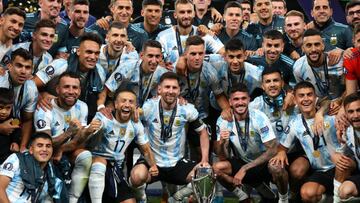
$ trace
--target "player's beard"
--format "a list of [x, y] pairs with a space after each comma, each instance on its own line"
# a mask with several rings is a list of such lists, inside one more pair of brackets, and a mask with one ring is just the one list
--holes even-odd
[[183, 28], [188, 28], [192, 26], [194, 20], [193, 17], [190, 21], [190, 23], [183, 23], [183, 21], [182, 20], [178, 21], [178, 25]]
[[244, 105], [236, 105], [236, 107], [233, 107], [233, 110], [234, 114], [238, 115], [240, 117], [244, 117], [248, 112], [248, 106]]
[[123, 113], [121, 109], [120, 110], [116, 110], [117, 120], [118, 120], [122, 123], [124, 123], [128, 122], [131, 118], [133, 114], [134, 113], [130, 110], [131, 111], [127, 114]]

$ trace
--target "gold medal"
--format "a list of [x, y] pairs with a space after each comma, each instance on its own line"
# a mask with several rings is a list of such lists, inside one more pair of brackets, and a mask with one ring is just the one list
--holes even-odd
[[18, 119], [14, 119], [11, 121], [11, 125], [15, 126], [19, 126], [20, 122], [20, 120]]
[[65, 117], [64, 115], [65, 122], [68, 123], [71, 121], [71, 116], [66, 115]]
[[124, 136], [126, 132], [126, 128], [120, 128], [120, 135], [123, 136]]
[[132, 131], [129, 132], [129, 137], [132, 138], [134, 137], [134, 132]]
[[164, 118], [164, 124], [168, 125], [170, 120], [171, 119], [167, 116], [165, 117]]
[[321, 155], [319, 150], [315, 150], [314, 152], [313, 150], [313, 155], [315, 158], [319, 158], [320, 156]]
[[330, 123], [329, 122], [325, 122], [325, 128], [330, 128]]

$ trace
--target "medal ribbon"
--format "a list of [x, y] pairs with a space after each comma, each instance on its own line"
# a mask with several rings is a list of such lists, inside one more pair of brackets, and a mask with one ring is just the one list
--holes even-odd
[[196, 100], [199, 95], [199, 91], [201, 76], [201, 72], [199, 72], [198, 79], [196, 80], [196, 84], [194, 89], [191, 88], [190, 79], [190, 72], [187, 76], [188, 91], [186, 95], [188, 100], [193, 102], [190, 103], [195, 103]]
[[164, 120], [163, 109], [161, 103], [161, 99], [159, 102], [159, 113], [161, 125], [161, 140], [162, 138], [163, 142], [166, 142], [167, 139], [171, 137], [172, 133], [172, 126], [174, 122], [177, 110], [177, 103], [172, 111], [172, 112], [168, 125], [165, 124]]
[[143, 103], [144, 103], [148, 96], [150, 92], [150, 88], [154, 72], [153, 74], [152, 72], [150, 76], [149, 77], [148, 84], [147, 84], [145, 89], [143, 89], [143, 72], [140, 63], [139, 70], [139, 97], [140, 95], [139, 102], [139, 106], [141, 107]]
[[245, 151], [247, 150], [247, 146], [249, 137], [249, 116], [248, 114], [245, 120], [245, 134], [242, 134], [240, 126], [237, 120], [235, 118], [234, 120], [236, 127], [236, 128], [238, 135], [239, 140], [242, 150]]
[[[178, 27], [179, 26], [175, 26], [176, 37], [178, 49], [179, 56], [181, 56], [183, 53], [183, 49], [181, 41], [180, 34]], [[192, 26], [192, 29], [190, 33], [189, 32], [189, 36], [192, 36], [194, 34], [194, 30]]]
[[[109, 71], [110, 67], [110, 56], [108, 50], [108, 44], [105, 48], [105, 55], [107, 62], [108, 67], [107, 67]], [[121, 54], [117, 60], [116, 65], [115, 65], [113, 70], [111, 71], [115, 71], [119, 65], [120, 63]]]
[[329, 88], [329, 76], [327, 62], [327, 56], [325, 53], [325, 61], [323, 67], [323, 69], [325, 77], [323, 82], [319, 74], [315, 71], [313, 67], [310, 66], [313, 73], [316, 81], [316, 85], [322, 94], [328, 96], [329, 94], [328, 90]]
[[311, 135], [310, 128], [309, 128], [305, 119], [303, 115], [301, 115], [302, 121], [304, 126], [306, 130], [306, 132], [312, 139], [313, 143], [313, 147], [314, 151], [317, 151], [319, 147], [320, 140], [320, 136], [323, 139], [325, 145], [327, 145], [325, 140], [323, 136], [324, 135], [319, 135], [319, 136], [315, 135], [312, 137]]

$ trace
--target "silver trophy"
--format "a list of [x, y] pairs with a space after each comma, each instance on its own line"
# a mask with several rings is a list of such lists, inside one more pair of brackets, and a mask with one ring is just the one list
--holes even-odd
[[192, 183], [193, 193], [194, 193], [196, 198], [199, 203], [211, 203], [214, 197], [215, 192], [216, 178], [216, 177], [211, 167], [198, 167], [195, 171], [194, 175], [192, 178], [191, 185]]

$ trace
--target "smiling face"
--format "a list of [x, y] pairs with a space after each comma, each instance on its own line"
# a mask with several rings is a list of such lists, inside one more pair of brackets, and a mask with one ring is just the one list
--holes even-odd
[[89, 7], [88, 5], [76, 4], [71, 8], [71, 12], [70, 16], [71, 20], [71, 24], [75, 26], [76, 28], [81, 29], [85, 28], [87, 22], [90, 14], [89, 13]]
[[116, 113], [121, 122], [124, 123], [130, 120], [131, 117], [135, 108], [136, 108], [136, 95], [135, 95], [131, 92], [127, 92], [125, 91], [118, 94], [115, 101], [115, 105]]
[[246, 57], [245, 56], [244, 50], [227, 50], [225, 55], [225, 59], [231, 72], [238, 73], [242, 70], [244, 66], [244, 62]]
[[310, 88], [300, 88], [295, 91], [295, 102], [298, 106], [302, 114], [310, 114], [314, 111], [317, 109], [315, 109], [316, 103], [316, 95], [314, 89]]
[[246, 92], [242, 92], [238, 91], [233, 93], [230, 95], [229, 103], [232, 108], [234, 113], [240, 116], [244, 116], [248, 111], [248, 105], [250, 101], [250, 98], [248, 93]]
[[280, 55], [283, 51], [284, 47], [284, 43], [282, 39], [274, 39], [264, 38], [263, 41], [262, 45], [266, 59], [269, 61], [275, 62], [280, 56]]
[[176, 8], [174, 13], [174, 17], [177, 21], [177, 23], [180, 27], [187, 28], [191, 26], [192, 26], [193, 21], [195, 14], [193, 5], [189, 3], [185, 4], [180, 4], [176, 5]]
[[286, 13], [287, 9], [285, 7], [284, 3], [279, 1], [273, 1], [271, 2], [272, 4], [273, 14], [280, 15], [280, 16], [284, 16]]
[[258, 17], [261, 19], [268, 20], [266, 19], [272, 18], [272, 5], [270, 0], [255, 0], [254, 8], [254, 12], [257, 13]]
[[83, 68], [83, 70], [87, 70], [94, 69], [98, 60], [100, 52], [100, 45], [94, 41], [88, 40], [86, 40], [82, 42], [77, 50], [77, 54], [79, 58], [80, 66], [80, 68]]
[[156, 69], [160, 62], [162, 58], [161, 49], [156, 47], [147, 47], [144, 52], [141, 52], [140, 56], [142, 60], [142, 66], [143, 70], [147, 73], [151, 73], [155, 72]]
[[62, 0], [39, 0], [39, 5], [41, 9], [41, 12], [45, 14], [46, 17], [47, 15], [50, 19], [54, 19], [58, 17], [61, 9], [62, 4]]
[[113, 15], [114, 21], [118, 21], [126, 25], [128, 24], [130, 20], [133, 13], [133, 8], [131, 0], [117, 0], [110, 8], [111, 11]]
[[120, 29], [113, 27], [108, 32], [106, 36], [107, 41], [112, 50], [116, 52], [121, 52], [123, 49], [125, 44], [124, 44], [128, 39], [127, 32], [125, 28], [124, 29]]
[[279, 72], [275, 72], [273, 73], [267, 74], [263, 76], [262, 81], [262, 88], [268, 96], [272, 98], [276, 98], [279, 94], [280, 95], [282, 89], [284, 85], [284, 83]]
[[161, 19], [162, 13], [162, 8], [159, 6], [161, 5], [148, 5], [143, 9], [141, 10], [141, 14], [144, 18], [144, 23], [148, 24], [152, 26], [156, 26], [159, 25]]
[[353, 102], [352, 102], [345, 106], [345, 110], [347, 117], [351, 124], [356, 130], [360, 130], [360, 100], [358, 100]]
[[81, 92], [80, 81], [78, 78], [74, 78], [67, 76], [63, 76], [59, 81], [59, 83], [56, 88], [56, 93], [57, 91], [58, 97], [59, 105], [64, 108], [68, 109], [72, 107], [77, 101], [80, 96]]
[[224, 20], [226, 23], [226, 28], [233, 30], [237, 30], [240, 29], [240, 26], [242, 22], [242, 13], [241, 8], [234, 7], [231, 7], [227, 8], [224, 14]]
[[312, 9], [311, 11], [311, 15], [317, 23], [321, 25], [326, 23], [332, 15], [332, 9], [330, 8], [329, 1], [327, 0], [315, 0], [313, 4], [314, 4]]
[[305, 30], [305, 23], [301, 17], [297, 16], [289, 16], [285, 18], [285, 28], [284, 28], [286, 33], [289, 37], [290, 39], [295, 41], [296, 40], [302, 37], [303, 34]]
[[160, 95], [162, 100], [169, 106], [175, 103], [180, 94], [180, 87], [179, 82], [175, 79], [165, 79], [159, 84], [158, 91], [159, 95]]
[[322, 39], [320, 35], [312, 35], [314, 36], [310, 36], [304, 37], [303, 41], [302, 50], [306, 55], [308, 60], [311, 64], [318, 64], [321, 59], [322, 58], [325, 47], [325, 46]]
[[23, 29], [25, 21], [25, 19], [21, 16], [14, 14], [12, 15], [7, 15], [0, 17], [0, 24], [2, 32], [2, 34], [6, 36], [6, 38], [11, 39], [15, 39], [20, 34]]
[[246, 3], [241, 3], [241, 5], [243, 13], [243, 20], [250, 21], [251, 7], [251, 5]]
[[29, 149], [29, 153], [38, 161], [40, 165], [46, 164], [50, 159], [52, 155], [53, 151], [53, 147], [52, 142], [50, 139], [40, 138], [36, 138], [32, 143]]
[[41, 50], [48, 51], [51, 47], [53, 44], [53, 43], [55, 36], [55, 30], [54, 28], [46, 27], [41, 27], [40, 29], [33, 33], [33, 42], [36, 42], [40, 48]]
[[205, 48], [203, 44], [199, 45], [189, 45], [186, 49], [185, 56], [186, 54], [187, 61], [187, 65], [190, 71], [191, 70], [192, 70], [196, 72], [201, 69], [204, 60], [205, 54]]

